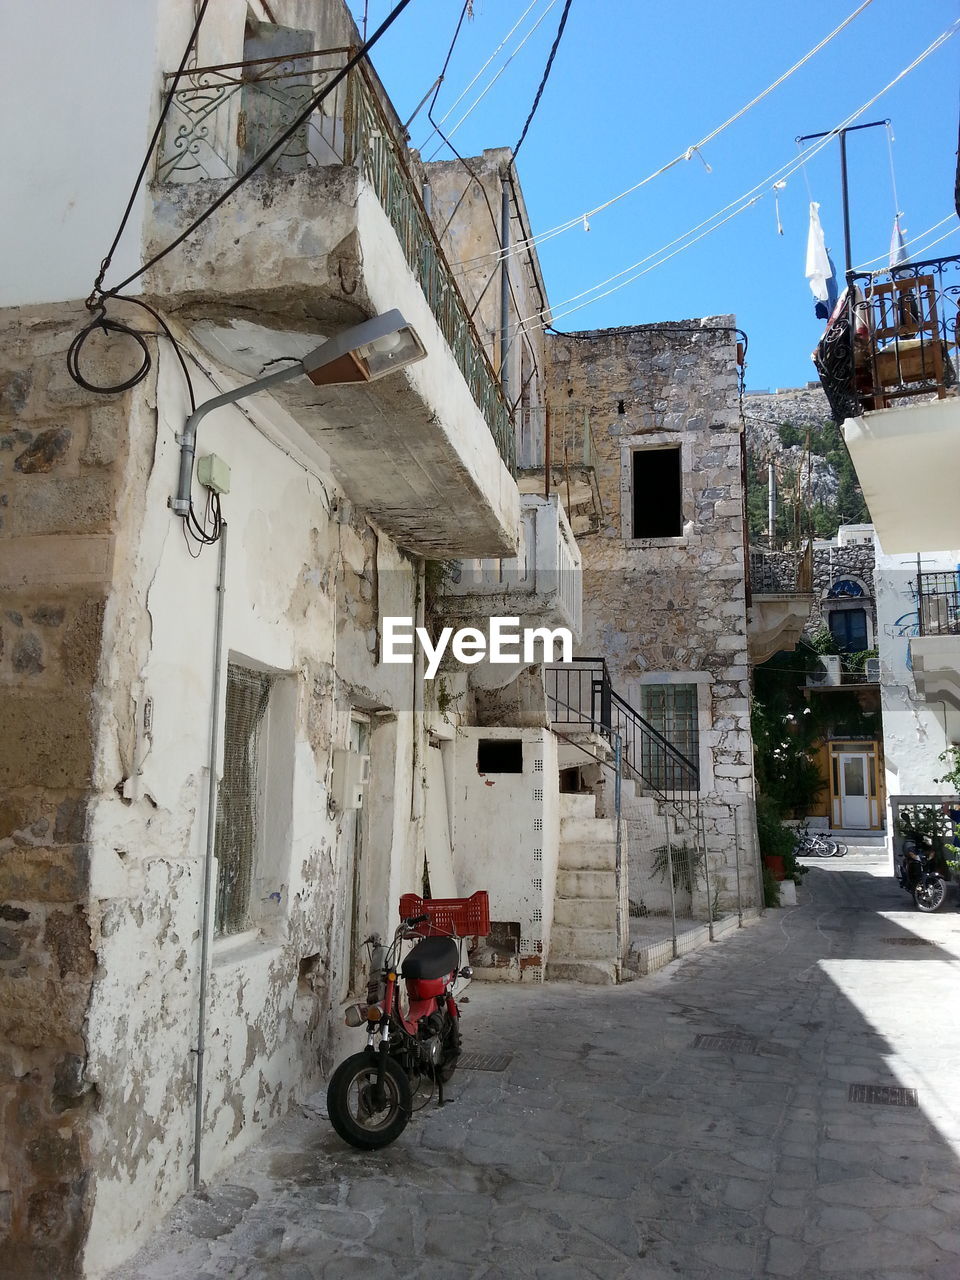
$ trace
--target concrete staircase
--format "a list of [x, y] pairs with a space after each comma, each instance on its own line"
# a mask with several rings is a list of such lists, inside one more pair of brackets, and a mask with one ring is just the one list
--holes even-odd
[[597, 797], [593, 794], [560, 794], [560, 848], [553, 922], [546, 975], [548, 979], [569, 980], [601, 984], [614, 984], [618, 978], [616, 851], [616, 829], [614, 819], [596, 817]]

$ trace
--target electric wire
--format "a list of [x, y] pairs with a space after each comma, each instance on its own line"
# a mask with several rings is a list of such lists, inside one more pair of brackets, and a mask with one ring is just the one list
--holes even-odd
[[411, 2], [411, 0], [398, 0], [394, 8], [373, 34], [361, 47], [306, 105], [291, 123], [238, 178], [180, 234], [133, 273], [112, 289], [105, 291], [104, 297], [113, 296], [149, 270], [175, 249], [197, 229], [282, 148], [316, 109], [350, 73], [356, 65], [365, 59], [370, 51]]
[[566, 0], [560, 20], [556, 37], [550, 50], [544, 71], [531, 108], [517, 142], [513, 148], [513, 158], [514, 162], [530, 127], [539, 105], [556, 56], [573, 0]]
[[100, 295], [104, 276], [109, 268], [134, 206], [137, 195], [156, 147], [180, 79], [183, 74], [196, 43], [209, 0], [203, 0], [196, 12], [195, 21], [182, 57], [165, 98], [141, 165], [112, 243], [101, 263], [90, 297], [94, 299]]
[[[528, 15], [541, 0], [532, 0], [517, 21], [473, 78], [440, 119], [439, 124], [443, 125], [459, 104], [520, 26]], [[440, 131], [435, 124], [432, 130], [417, 149], [422, 153], [435, 135]]]
[[[630, 195], [683, 161], [689, 159], [702, 148], [717, 137], [776, 89], [835, 38], [868, 7], [872, 0], [864, 0], [849, 16], [791, 67], [754, 98], [726, 120], [684, 151], [639, 181], [612, 198], [572, 218], [530, 238], [531, 245], [536, 245], [576, 227]], [[522, 245], [511, 246], [511, 251], [519, 252]], [[468, 259], [463, 262], [470, 262], [475, 259]]]
[[[439, 134], [449, 146], [449, 140], [460, 128], [509, 67], [513, 60], [527, 42], [531, 38], [558, 0], [549, 0], [547, 7], [510, 55], [496, 74], [456, 123], [446, 134]], [[433, 151], [428, 159], [428, 163], [434, 159], [443, 148], [442, 144]]]
[[[558, 320], [619, 290], [693, 245], [755, 204], [772, 190], [772, 182], [783, 176], [789, 176], [807, 163], [847, 127], [952, 36], [960, 26], [959, 18], [885, 86], [799, 156], [781, 167], [761, 182], [687, 232], [613, 276], [553, 307], [553, 319]], [[579, 300], [620, 278], [620, 283], [602, 293], [581, 302]], [[526, 332], [530, 331], [532, 321], [538, 321], [539, 317], [532, 315], [520, 322]], [[626, 279], [621, 278], [654, 258], [659, 259]], [[578, 301], [577, 307], [567, 305]]]
[[[904, 241], [904, 249], [915, 245], [956, 217], [956, 213], [952, 212], [944, 218], [923, 232]], [[887, 263], [889, 258], [889, 253], [884, 253], [857, 265], [854, 269], [858, 272], [865, 272], [876, 263]], [[960, 226], [954, 226], [948, 232], [916, 252], [925, 252], [929, 248], [947, 238], [958, 230], [960, 230]], [[911, 257], [916, 256], [915, 252]], [[890, 268], [882, 268], [886, 270]]]

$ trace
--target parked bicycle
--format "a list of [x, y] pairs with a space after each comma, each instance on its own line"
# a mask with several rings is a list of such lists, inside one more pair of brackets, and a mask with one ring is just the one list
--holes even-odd
[[795, 851], [796, 856], [802, 856], [824, 858], [845, 856], [848, 850], [846, 845], [818, 832], [812, 832], [805, 825], [797, 829], [797, 845]]

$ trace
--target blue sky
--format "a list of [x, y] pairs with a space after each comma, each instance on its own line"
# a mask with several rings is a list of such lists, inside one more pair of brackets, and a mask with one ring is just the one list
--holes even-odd
[[[757, 95], [854, 11], [859, 0], [672, 0], [575, 0], [541, 106], [517, 159], [517, 167], [535, 233], [553, 228], [614, 196], [680, 154]], [[960, 16], [955, 0], [875, 0], [834, 41], [704, 150], [710, 173], [696, 154], [603, 213], [541, 245], [540, 256], [551, 302], [558, 313], [561, 303], [676, 239], [798, 155], [795, 136], [830, 129], [880, 90]], [[733, 312], [749, 336], [748, 389], [800, 386], [815, 376], [809, 356], [822, 331], [804, 273], [809, 200], [819, 200], [828, 245], [841, 274], [843, 253], [838, 144], [835, 140], [806, 166], [809, 192], [801, 170], [789, 177], [779, 199], [783, 236], [778, 235], [772, 195], [632, 284], [556, 322], [559, 329], [588, 329]], [[913, 237], [952, 214], [958, 119], [960, 32], [870, 108], [857, 123], [891, 117], [896, 186], [905, 233]], [[440, 71], [461, 7], [460, 0], [414, 0], [373, 52], [373, 61], [403, 119], [411, 114]], [[559, 0], [453, 138], [462, 155], [515, 143], [529, 111], [564, 4]], [[848, 142], [854, 263], [887, 255], [895, 207], [886, 129], [852, 133]], [[452, 104], [525, 10], [530, 0], [474, 0], [474, 18], [465, 22], [438, 99], [437, 118]], [[551, 1], [538, 0], [529, 17], [447, 123], [452, 125]], [[960, 254], [960, 232], [955, 232], [920, 257]], [[367, 0], [371, 32], [391, 9], [393, 0]], [[424, 110], [411, 127], [412, 144], [420, 145], [430, 131]], [[359, 24], [363, 19], [363, 0], [349, 0]], [[958, 226], [955, 215], [928, 239]]]

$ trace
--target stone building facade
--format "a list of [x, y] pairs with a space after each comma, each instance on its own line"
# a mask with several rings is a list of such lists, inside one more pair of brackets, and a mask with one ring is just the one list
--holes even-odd
[[[549, 393], [554, 435], [569, 457], [592, 460], [604, 508], [600, 532], [581, 542], [584, 570], [584, 632], [580, 652], [605, 657], [614, 689], [647, 720], [696, 758], [700, 774], [699, 813], [717, 907], [726, 908], [736, 896], [736, 835], [749, 842], [753, 829], [754, 772], [749, 708], [743, 500], [736, 333], [732, 316], [552, 336], [549, 345]], [[631, 881], [649, 879], [648, 851], [631, 850]], [[698, 888], [700, 913], [707, 911], [702, 881]], [[696, 831], [677, 834], [695, 843]]]

